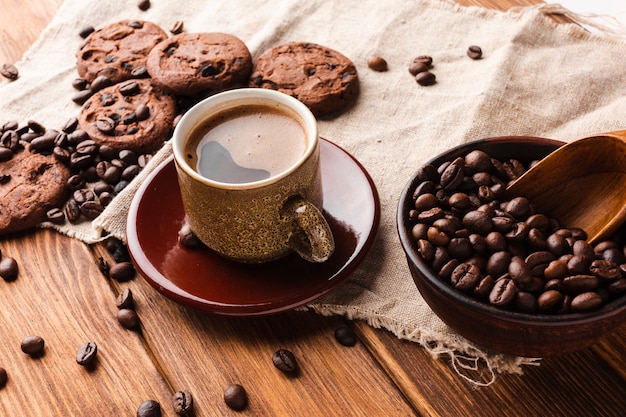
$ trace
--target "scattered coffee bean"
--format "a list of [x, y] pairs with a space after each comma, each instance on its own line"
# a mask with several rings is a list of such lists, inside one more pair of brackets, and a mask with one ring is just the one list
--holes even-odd
[[87, 342], [81, 346], [78, 351], [76, 357], [76, 362], [82, 366], [89, 367], [93, 365], [96, 359], [97, 351], [97, 346], [95, 342]]
[[16, 80], [19, 76], [19, 72], [18, 70], [13, 64], [5, 63], [0, 68], [0, 74], [4, 77], [10, 80]]
[[183, 32], [184, 22], [179, 20], [174, 23], [170, 29], [170, 32], [175, 35]]
[[429, 71], [425, 71], [423, 72], [419, 72], [415, 77], [416, 82], [420, 85], [423, 86], [428, 86], [432, 85], [436, 83], [436, 78], [435, 74]]
[[272, 361], [275, 367], [285, 373], [294, 373], [298, 368], [297, 362], [295, 357], [293, 353], [286, 349], [279, 349], [274, 353], [272, 357]]
[[59, 208], [53, 208], [49, 210], [48, 210], [46, 214], [47, 220], [53, 223], [57, 224], [61, 224], [65, 222], [65, 215], [63, 211]]
[[132, 330], [138, 329], [140, 321], [138, 314], [134, 310], [127, 308], [123, 308], [118, 310], [117, 315], [117, 320], [125, 329]]
[[341, 326], [337, 327], [334, 333], [335, 339], [342, 345], [347, 347], [351, 347], [355, 345], [357, 340], [356, 335], [352, 329], [347, 326]]
[[6, 369], [0, 367], [0, 389], [4, 388], [8, 381], [8, 375]]
[[240, 411], [246, 408], [248, 404], [248, 397], [244, 387], [238, 384], [230, 384], [224, 391], [224, 400], [228, 407], [236, 411]]
[[5, 257], [0, 260], [0, 276], [4, 280], [8, 282], [17, 279], [19, 270], [17, 262], [14, 258], [9, 257]]
[[481, 47], [474, 45], [472, 45], [468, 47], [467, 51], [467, 55], [472, 59], [477, 60], [482, 58], [482, 51]]
[[103, 274], [106, 277], [110, 277], [110, 266], [108, 262], [103, 257], [99, 257], [98, 261], [98, 265], [99, 269]]
[[137, 2], [137, 6], [140, 10], [144, 11], [148, 10], [151, 6], [150, 0], [139, 0], [138, 4]]
[[25, 353], [33, 357], [37, 357], [43, 354], [45, 344], [44, 339], [39, 336], [31, 335], [33, 336], [28, 336], [23, 339], [21, 343], [21, 350]]
[[162, 417], [162, 412], [160, 404], [156, 401], [152, 400], [146, 400], [140, 404], [137, 410], [137, 417]]
[[367, 64], [369, 68], [375, 71], [382, 72], [387, 71], [388, 69], [388, 65], [386, 60], [380, 56], [374, 55], [375, 56], [370, 56], [367, 60]]
[[413, 63], [423, 63], [429, 68], [431, 68], [433, 63], [433, 59], [431, 56], [427, 55], [421, 55], [414, 58]]
[[95, 31], [95, 29], [94, 27], [90, 25], [86, 25], [81, 28], [79, 32], [79, 36], [84, 39], [88, 37], [89, 35]]
[[106, 76], [102, 75], [99, 75], [91, 82], [90, 89], [92, 93], [94, 93], [112, 85], [113, 85], [113, 83], [111, 79]]
[[125, 288], [118, 296], [116, 301], [116, 305], [118, 309], [129, 309], [134, 310], [134, 300], [132, 290], [129, 288]]
[[127, 261], [126, 261], [115, 264], [111, 267], [109, 273], [110, 277], [115, 280], [119, 282], [125, 282], [130, 280], [134, 278], [136, 272], [134, 267], [132, 263]]
[[193, 409], [193, 397], [188, 391], [184, 390], [180, 390], [175, 393], [172, 401], [174, 410], [177, 415], [186, 415], [190, 413]]
[[415, 76], [420, 73], [429, 71], [429, 67], [426, 63], [422, 62], [414, 62], [410, 64], [409, 69], [409, 73], [410, 73], [414, 76]]

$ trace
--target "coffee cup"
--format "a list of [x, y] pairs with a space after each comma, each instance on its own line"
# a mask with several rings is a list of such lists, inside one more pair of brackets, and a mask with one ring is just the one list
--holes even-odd
[[185, 215], [192, 232], [209, 248], [226, 258], [244, 263], [257, 263], [275, 260], [294, 252], [309, 262], [325, 262], [335, 249], [332, 232], [321, 211], [323, 201], [317, 121], [308, 108], [297, 99], [276, 91], [257, 88], [242, 88], [219, 93], [203, 100], [187, 111], [177, 124], [172, 139], [173, 152]]

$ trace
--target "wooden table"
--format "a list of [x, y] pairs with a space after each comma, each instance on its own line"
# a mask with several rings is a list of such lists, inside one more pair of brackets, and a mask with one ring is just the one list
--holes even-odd
[[[7, 370], [10, 380], [0, 391], [0, 416], [133, 416], [142, 400], [153, 399], [163, 406], [163, 415], [174, 416], [170, 400], [174, 391], [185, 389], [193, 394], [196, 405], [195, 416], [234, 415], [277, 416], [410, 416], [619, 416], [626, 410], [626, 375], [623, 359], [626, 355], [626, 326], [587, 350], [566, 356], [544, 359], [539, 367], [525, 367], [525, 375], [499, 375], [496, 383], [480, 389], [457, 375], [447, 359], [434, 359], [423, 348], [359, 321], [346, 323], [340, 317], [324, 317], [308, 312], [292, 312], [264, 318], [226, 318], [196, 313], [166, 300], [141, 278], [122, 284], [104, 278], [97, 265], [100, 257], [113, 262], [103, 245], [90, 246], [48, 230], [39, 230], [0, 239], [0, 250], [18, 261], [21, 276], [13, 283], [0, 282], [0, 366]], [[4, 0], [0, 12], [0, 63], [16, 62], [57, 10], [62, 0]], [[116, 322], [115, 298], [123, 287], [131, 288], [137, 301], [137, 310], [142, 323], [140, 332], [127, 331]], [[287, 377], [272, 366], [271, 356], [279, 347], [291, 350], [299, 360], [300, 372], [296, 377]], [[234, 382], [246, 387], [250, 406], [240, 414], [226, 407], [222, 397], [225, 386]], [[75, 364], [76, 350], [88, 340], [98, 343], [98, 362], [91, 371]], [[33, 334], [45, 337], [46, 354], [34, 360], [20, 351], [21, 338]], [[462, 5], [479, 5], [498, 9], [535, 4], [539, 0], [458, 0]], [[349, 348], [339, 345], [332, 336], [336, 327], [348, 323], [358, 335], [358, 345]], [[482, 370], [471, 376], [487, 382], [491, 377]]]

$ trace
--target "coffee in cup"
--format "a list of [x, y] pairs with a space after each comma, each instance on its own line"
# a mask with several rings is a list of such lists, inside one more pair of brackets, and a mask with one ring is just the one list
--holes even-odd
[[304, 259], [313, 262], [325, 262], [335, 249], [331, 230], [322, 214], [322, 189], [317, 122], [307, 107], [296, 99], [280, 92], [257, 88], [243, 88], [220, 93], [203, 100], [186, 112], [174, 129], [173, 148], [183, 205], [190, 228], [202, 242], [219, 254], [233, 260], [250, 263], [272, 261], [295, 251]]

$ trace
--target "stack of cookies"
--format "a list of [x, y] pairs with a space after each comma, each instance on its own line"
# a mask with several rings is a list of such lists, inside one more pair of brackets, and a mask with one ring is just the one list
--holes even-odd
[[12, 121], [0, 126], [0, 235], [31, 228], [43, 222], [75, 222], [94, 219], [115, 195], [120, 192], [170, 136], [178, 118], [191, 106], [206, 97], [224, 90], [245, 87], [274, 89], [299, 99], [318, 117], [335, 117], [354, 103], [359, 93], [359, 82], [355, 64], [338, 52], [315, 43], [291, 42], [273, 47], [261, 53], [254, 63], [246, 44], [233, 35], [213, 32], [187, 33], [172, 30], [171, 36], [154, 23], [137, 20], [125, 20], [110, 24], [97, 30], [81, 30], [83, 41], [76, 54], [78, 77], [72, 85], [78, 90], [72, 100], [81, 106], [79, 114], [59, 130], [47, 129], [32, 121], [23, 127]]

